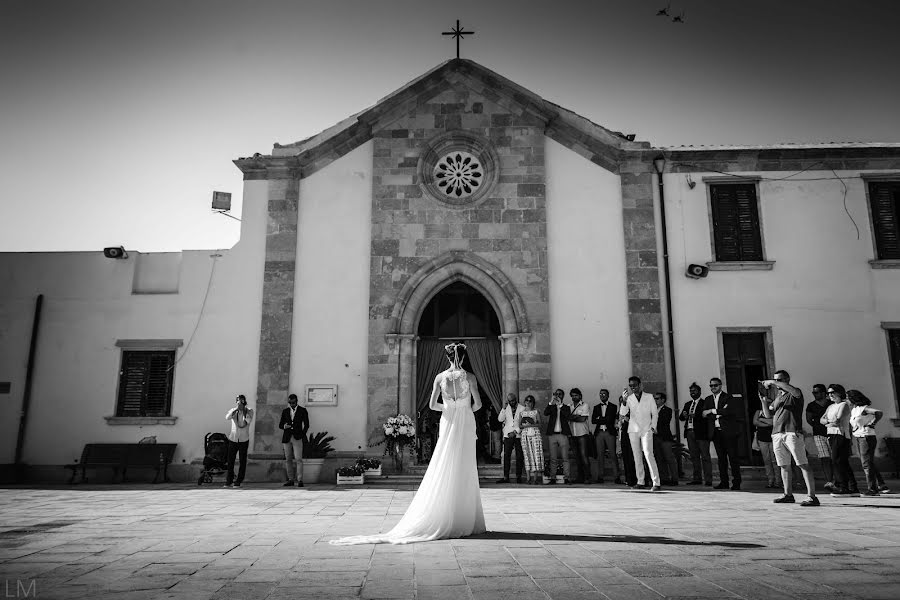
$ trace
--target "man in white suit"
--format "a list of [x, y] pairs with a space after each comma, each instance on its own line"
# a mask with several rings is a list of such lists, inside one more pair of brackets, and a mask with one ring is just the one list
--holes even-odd
[[661, 482], [653, 450], [653, 436], [656, 431], [658, 411], [653, 395], [643, 391], [640, 378], [632, 375], [629, 379], [629, 390], [624, 390], [623, 395], [625, 403], [620, 412], [621, 417], [629, 416], [628, 434], [633, 453], [637, 478], [637, 484], [632, 489], [644, 489], [644, 466], [642, 458], [642, 451], [649, 468], [652, 482], [651, 491], [659, 491]]

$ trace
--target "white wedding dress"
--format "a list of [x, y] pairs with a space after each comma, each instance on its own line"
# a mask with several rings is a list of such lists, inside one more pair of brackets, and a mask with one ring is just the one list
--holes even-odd
[[471, 404], [471, 393], [465, 371], [452, 369], [444, 372], [441, 387], [444, 409], [440, 418], [439, 437], [424, 477], [407, 511], [393, 529], [386, 533], [366, 536], [352, 536], [330, 541], [336, 545], [369, 544], [380, 543], [403, 544], [449, 538], [457, 538], [485, 532], [486, 528], [481, 500], [476, 459], [476, 426]]

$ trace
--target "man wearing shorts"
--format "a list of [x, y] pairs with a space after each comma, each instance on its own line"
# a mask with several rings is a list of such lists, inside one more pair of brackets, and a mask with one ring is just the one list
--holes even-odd
[[775, 396], [771, 403], [760, 388], [759, 395], [764, 416], [773, 419], [772, 443], [777, 464], [781, 469], [785, 495], [774, 500], [775, 503], [795, 503], [794, 497], [791, 491], [792, 479], [791, 458], [801, 470], [807, 489], [808, 498], [801, 502], [801, 506], [819, 506], [820, 502], [815, 494], [813, 476], [808, 463], [802, 428], [804, 397], [801, 390], [791, 385], [789, 374], [783, 370], [777, 370], [774, 375], [773, 379], [760, 382], [760, 386], [766, 389], [775, 391]]

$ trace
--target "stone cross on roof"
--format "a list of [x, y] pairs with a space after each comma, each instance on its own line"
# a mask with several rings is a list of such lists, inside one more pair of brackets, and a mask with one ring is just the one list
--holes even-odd
[[456, 58], [459, 59], [460, 57], [459, 42], [464, 35], [468, 35], [476, 33], [474, 31], [468, 32], [464, 31], [460, 26], [459, 21], [457, 19], [455, 28], [448, 32], [442, 32], [442, 35], [450, 35], [456, 39]]

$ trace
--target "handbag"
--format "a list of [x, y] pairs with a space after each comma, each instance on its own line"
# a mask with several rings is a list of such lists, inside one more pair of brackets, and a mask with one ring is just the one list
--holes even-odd
[[751, 445], [751, 450], [758, 451], [760, 451], [759, 441], [758, 440], [757, 434], [755, 431], [754, 434]]

